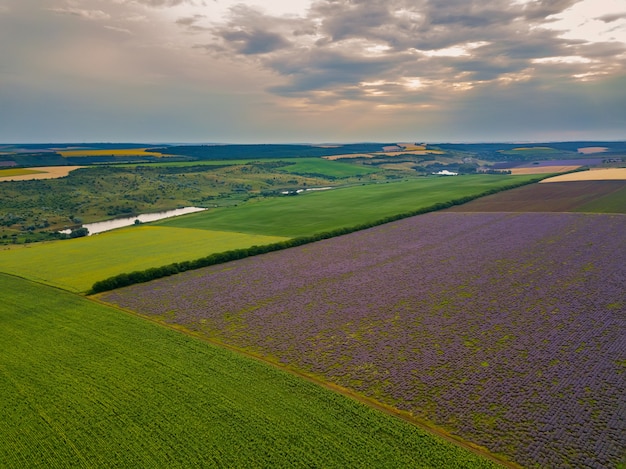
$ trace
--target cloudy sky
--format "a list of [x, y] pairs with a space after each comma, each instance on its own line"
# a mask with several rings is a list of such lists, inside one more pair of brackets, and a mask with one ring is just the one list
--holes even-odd
[[0, 0], [0, 142], [223, 142], [242, 143], [396, 141], [453, 142], [484, 141], [545, 141], [591, 139], [626, 140], [626, 2], [622, 0], [91, 0]]

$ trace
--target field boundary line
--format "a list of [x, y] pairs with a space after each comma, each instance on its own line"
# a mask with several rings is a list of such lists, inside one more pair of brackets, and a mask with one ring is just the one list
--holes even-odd
[[193, 260], [177, 262], [166, 265], [128, 273], [123, 273], [95, 282], [86, 295], [92, 295], [140, 283], [145, 283], [150, 281], [188, 271], [225, 263], [231, 261], [299, 246], [356, 232], [419, 215], [439, 211], [456, 205], [460, 205], [485, 196], [531, 184], [534, 184], [552, 175], [543, 175], [526, 181], [513, 183], [504, 187], [490, 189], [475, 195], [470, 195], [444, 202], [439, 202], [432, 205], [411, 211], [399, 213], [376, 220], [349, 227], [345, 227], [303, 236], [291, 238], [287, 240], [270, 244], [215, 253], [205, 257]]
[[313, 374], [310, 374], [289, 366], [282, 365], [270, 359], [220, 341], [206, 337], [200, 333], [189, 330], [183, 326], [166, 323], [152, 317], [140, 314], [132, 310], [109, 303], [100, 299], [99, 293], [88, 297], [88, 299], [97, 303], [117, 310], [121, 312], [150, 322], [162, 327], [178, 332], [216, 347], [228, 350], [236, 354], [255, 360], [273, 368], [283, 371], [329, 390], [335, 393], [345, 396], [371, 408], [403, 420], [425, 431], [430, 434], [443, 439], [458, 446], [510, 469], [524, 469], [520, 465], [494, 453], [479, 445], [450, 433], [444, 429], [391, 406], [382, 403], [372, 398], [363, 395], [344, 387], [322, 379]]

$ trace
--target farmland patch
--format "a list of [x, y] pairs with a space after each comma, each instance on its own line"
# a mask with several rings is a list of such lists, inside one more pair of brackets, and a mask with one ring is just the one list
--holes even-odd
[[536, 146], [534, 147], [519, 147], [508, 150], [499, 150], [499, 153], [515, 156], [515, 155], [527, 153], [532, 154], [547, 154], [545, 155], [553, 154], [557, 154], [561, 152], [554, 148], [543, 146]]
[[103, 156], [117, 156], [121, 157], [134, 156], [161, 156], [161, 152], [152, 152], [147, 148], [141, 148], [121, 149], [115, 148], [113, 149], [78, 149], [58, 150], [57, 153], [61, 154], [64, 158], [80, 157]]
[[608, 151], [608, 147], [582, 147], [577, 150], [579, 153], [586, 154], [602, 153]]
[[529, 467], [615, 467], [626, 455], [626, 422], [620, 416], [626, 379], [622, 364], [626, 358], [626, 305], [624, 298], [626, 217], [619, 215], [506, 213], [466, 214], [438, 212], [404, 220], [314, 244], [213, 267], [104, 294], [101, 299], [167, 323], [328, 380], [430, 422]]
[[1, 274], [0, 335], [2, 358], [0, 365], [0, 459], [3, 467], [160, 467], [175, 468], [200, 467], [464, 467], [495, 468], [495, 464], [406, 423], [296, 377], [190, 337], [68, 293]]
[[578, 164], [574, 166], [547, 166], [525, 167], [520, 167], [510, 169], [512, 175], [535, 174], [560, 173], [574, 170], [580, 167]]
[[476, 196], [489, 190], [495, 190], [518, 183], [532, 180], [533, 176], [471, 175], [453, 178], [424, 178], [393, 183], [362, 185], [280, 198], [245, 204], [237, 207], [221, 208], [179, 219], [174, 219], [158, 222], [159, 226], [202, 228], [289, 237], [305, 236], [344, 227], [350, 227], [378, 220], [390, 216], [408, 212], [472, 195]]
[[175, 262], [194, 259], [218, 252], [281, 241], [286, 238], [207, 230], [199, 230], [179, 228], [156, 227], [147, 225], [121, 229], [88, 237], [62, 241], [0, 248], [0, 271], [6, 272], [78, 292], [87, 291], [95, 282], [117, 274], [155, 267]]
[[[49, 167], [40, 167], [30, 168], [26, 170], [0, 170], [0, 181], [21, 181], [30, 180], [53, 179], [64, 177], [74, 170], [82, 168], [82, 166], [51, 166]], [[5, 171], [21, 171], [21, 174], [6, 174]]]
[[285, 166], [281, 167], [280, 171], [296, 174], [305, 175], [312, 175], [335, 178], [342, 178], [375, 173], [379, 171], [378, 169], [353, 164], [327, 160], [322, 158], [300, 158], [293, 161], [286, 162]]
[[0, 169], [0, 178], [7, 178], [17, 176], [23, 176], [27, 175], [40, 174], [44, 172], [33, 169], [12, 168], [10, 169]]
[[567, 212], [626, 213], [626, 181], [577, 181], [558, 184], [535, 184], [531, 186], [525, 186], [474, 200], [465, 204], [452, 207], [446, 210], [456, 212]]
[[545, 183], [565, 182], [578, 181], [605, 180], [626, 180], [626, 168], [611, 168], [607, 169], [595, 169], [568, 174], [561, 175], [546, 179], [541, 182]]

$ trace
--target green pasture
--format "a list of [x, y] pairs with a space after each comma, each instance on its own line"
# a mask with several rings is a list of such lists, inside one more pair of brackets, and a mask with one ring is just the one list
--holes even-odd
[[13, 168], [9, 169], [0, 169], [0, 178], [7, 177], [26, 175], [44, 173], [44, 171], [40, 171], [36, 170], [19, 168]]
[[496, 175], [470, 175], [453, 177], [431, 177], [391, 183], [373, 184], [342, 188], [250, 202], [236, 207], [227, 207], [188, 216], [183, 219], [173, 219], [156, 222], [160, 226], [232, 231], [275, 236], [294, 237], [309, 235], [342, 227], [349, 227], [373, 221], [397, 214], [404, 213], [466, 196], [477, 195], [491, 189], [499, 189], [512, 184], [533, 180], [537, 176], [530, 175], [518, 176]]
[[375, 173], [380, 171], [380, 169], [354, 164], [323, 159], [324, 158], [299, 158], [289, 162], [287, 166], [280, 168], [281, 171], [303, 175], [320, 175], [325, 177], [338, 178], [352, 177], [357, 176]]
[[161, 167], [183, 167], [206, 166], [234, 166], [246, 164], [257, 161], [253, 159], [241, 160], [205, 160], [183, 161], [168, 161], [165, 158], [164, 161], [149, 162], [141, 163], [125, 163], [116, 166], [127, 168], [134, 168], [138, 166]]
[[0, 248], [0, 272], [5, 272], [77, 292], [87, 291], [95, 282], [122, 273], [136, 271], [181, 261], [199, 258], [214, 253], [240, 248], [277, 242], [286, 239], [282, 237], [255, 235], [218, 231], [161, 227], [142, 225], [112, 231], [92, 236], [57, 242], [40, 243]]
[[543, 155], [558, 154], [562, 154], [564, 151], [548, 147], [521, 147], [516, 149], [506, 150], [501, 150], [498, 152], [507, 155], [519, 155], [532, 153], [533, 154]]
[[4, 299], [0, 304], [0, 339], [3, 343], [0, 364], [0, 460], [3, 467], [52, 468], [77, 467], [163, 468], [194, 467], [323, 467], [327, 468], [366, 467], [492, 467], [496, 465], [405, 422], [275, 368], [73, 294], [0, 273], [0, 288]]
[[[276, 169], [278, 171], [301, 175], [313, 175], [332, 178], [339, 178], [356, 177], [362, 175], [372, 174], [381, 171], [377, 168], [373, 168], [360, 165], [343, 162], [328, 160], [321, 158], [299, 158], [279, 159], [268, 158], [261, 160], [255, 159], [219, 160], [205, 160], [186, 162], [164, 162], [148, 163], [152, 167], [182, 167], [207, 166], [239, 166], [252, 163], [272, 163], [281, 162], [286, 165]], [[145, 166], [147, 164], [128, 164], [122, 166], [126, 167]]]

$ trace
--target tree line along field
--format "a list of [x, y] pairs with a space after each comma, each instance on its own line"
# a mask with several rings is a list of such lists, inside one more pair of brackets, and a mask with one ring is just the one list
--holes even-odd
[[84, 237], [66, 241], [31, 244], [13, 247], [0, 247], [0, 271], [13, 273], [22, 277], [56, 286], [74, 292], [84, 292], [89, 290], [95, 282], [125, 272], [132, 272], [236, 249], [279, 242], [287, 238], [220, 231], [161, 227], [143, 225], [115, 230], [89, 237]]
[[228, 250], [273, 243], [288, 238], [310, 235], [343, 227], [356, 225], [469, 196], [475, 196], [489, 190], [498, 190], [513, 184], [531, 181], [533, 176], [468, 175], [454, 179], [438, 178], [424, 178], [394, 183], [363, 185], [286, 197], [270, 198], [229, 207], [222, 207], [161, 222], [104, 233], [89, 237], [50, 243], [40, 243], [0, 248], [0, 270], [79, 292], [87, 291], [96, 282], [114, 275], [199, 258]]
[[510, 186], [538, 180], [536, 176], [467, 175], [455, 178], [422, 178], [393, 183], [355, 186], [311, 193], [301, 196], [265, 200], [240, 206], [235, 209], [228, 208], [212, 210], [189, 217], [159, 221], [157, 226], [181, 227], [205, 229], [217, 229], [267, 235], [297, 237], [368, 222], [436, 204], [478, 195], [491, 190], [497, 191]]
[[623, 392], [626, 387], [626, 297], [623, 284], [626, 277], [626, 218], [622, 215], [566, 213], [461, 213], [439, 212], [414, 217], [313, 244], [199, 270], [103, 294], [100, 299], [146, 317], [232, 347], [344, 387], [402, 411], [527, 467], [616, 467], [626, 459], [626, 424]]
[[0, 273], [0, 289], [4, 295], [0, 307], [0, 336], [3, 340], [0, 364], [0, 460], [5, 467], [155, 467], [391, 467], [422, 467], [496, 468], [498, 464], [424, 431], [404, 421], [262, 363], [70, 293]]

